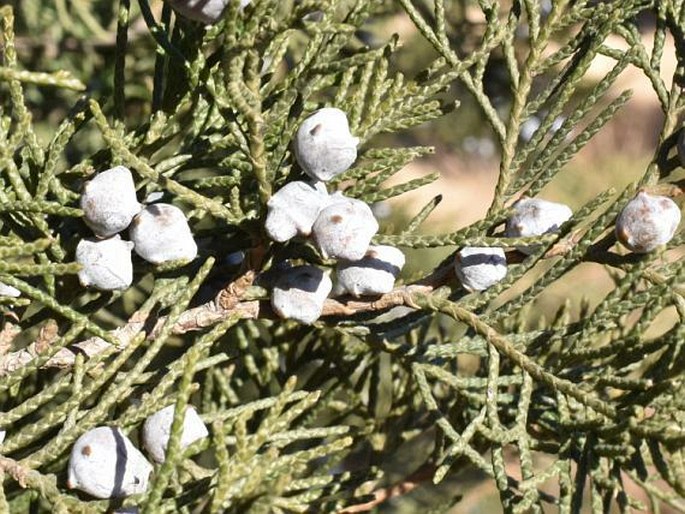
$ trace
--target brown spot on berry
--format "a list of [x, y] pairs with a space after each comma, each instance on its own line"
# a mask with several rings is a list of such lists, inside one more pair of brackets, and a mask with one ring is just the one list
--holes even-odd
[[638, 217], [641, 219], [647, 218], [651, 213], [651, 209], [649, 205], [645, 204], [644, 204], [639, 208], [638, 213]]
[[82, 455], [86, 456], [90, 456], [92, 452], [91, 446], [87, 445], [83, 447], [81, 451]]
[[332, 217], [331, 215], [330, 221], [335, 224], [338, 224], [342, 222], [343, 221], [343, 217], [339, 215], [333, 215]]
[[320, 124], [315, 125], [310, 131], [310, 135], [315, 136], [321, 131], [322, 127], [322, 125]]
[[174, 223], [175, 215], [174, 217], [175, 211], [165, 206], [152, 206], [157, 207], [156, 211], [157, 212], [153, 211], [155, 215], [157, 223], [162, 227], [172, 226]]
[[370, 258], [371, 259], [376, 259], [378, 256], [377, 252], [375, 250], [371, 250], [366, 253], [366, 257]]
[[621, 227], [617, 229], [617, 236], [619, 240], [620, 241], [624, 243], [628, 243], [630, 238], [630, 234], [626, 231], [624, 227]]

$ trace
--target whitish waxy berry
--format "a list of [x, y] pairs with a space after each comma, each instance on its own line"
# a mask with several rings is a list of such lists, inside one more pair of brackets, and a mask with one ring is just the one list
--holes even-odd
[[350, 168], [356, 159], [359, 140], [351, 134], [347, 117], [342, 110], [335, 108], [323, 108], [304, 120], [297, 131], [294, 148], [296, 157], [301, 167], [308, 175], [317, 180], [327, 181]]
[[140, 212], [142, 206], [137, 200], [135, 187], [130, 170], [121, 165], [97, 174], [94, 178], [85, 184], [80, 204], [84, 214], [84, 220], [98, 237], [105, 238], [118, 233], [127, 228], [136, 214]]
[[[177, 12], [189, 19], [207, 24], [215, 23], [221, 19], [223, 11], [231, 0], [166, 0]], [[250, 0], [240, 0], [241, 7], [244, 7], [252, 2]]]
[[627, 248], [636, 253], [647, 253], [653, 251], [659, 246], [667, 243], [672, 239], [681, 220], [681, 213], [676, 203], [667, 197], [651, 195], [641, 190], [633, 199], [628, 202], [619, 215], [616, 222], [616, 237]]
[[148, 486], [148, 479], [153, 467], [119, 428], [102, 426], [95, 428], [83, 434], [75, 443], [71, 452], [68, 469], [68, 487], [78, 489], [100, 499], [117, 498], [145, 492]]
[[348, 293], [356, 297], [370, 295], [380, 295], [392, 291], [396, 279], [405, 263], [405, 256], [400, 250], [391, 246], [380, 245], [369, 247], [363, 258], [357, 261], [340, 261], [336, 267], [337, 281], [337, 290], [341, 293]]
[[296, 181], [287, 184], [273, 195], [267, 203], [268, 211], [265, 227], [268, 234], [271, 239], [278, 242], [284, 242], [298, 235], [308, 236], [317, 217], [321, 210], [329, 201], [329, 197], [322, 183], [314, 185], [304, 182]]
[[378, 230], [379, 226], [369, 206], [362, 201], [345, 197], [341, 195], [332, 195], [330, 205], [322, 209], [312, 228], [312, 235], [324, 257], [354, 261], [363, 258], [369, 246], [371, 239]]
[[0, 282], [0, 296], [4, 296], [13, 297], [15, 298], [20, 296], [21, 295], [21, 291], [17, 289], [16, 288]]
[[321, 315], [324, 303], [332, 288], [332, 283], [328, 275], [318, 268], [313, 266], [298, 266], [284, 271], [282, 276], [277, 280], [272, 293], [271, 301], [274, 311], [281, 317], [285, 319], [292, 319], [307, 324], [315, 322]]
[[[143, 446], [155, 462], [160, 463], [164, 462], [174, 416], [175, 405], [171, 405], [162, 409], [146, 419], [142, 431], [142, 442]], [[187, 406], [185, 413], [180, 443], [182, 449], [187, 447], [194, 442], [208, 436], [208, 431], [205, 425], [195, 410], [192, 406]]]
[[130, 227], [130, 236], [135, 246], [135, 252], [141, 257], [149, 262], [156, 264], [176, 260], [185, 260], [189, 261], [195, 258], [197, 254], [197, 247], [185, 216], [182, 210], [172, 205], [160, 203], [147, 206], [133, 220]]
[[93, 239], [86, 239], [79, 242], [76, 249], [76, 260], [82, 267], [78, 274], [81, 285], [94, 287], [101, 290], [116, 290], [125, 289], [131, 285], [133, 277], [133, 269], [131, 257], [131, 252], [134, 246], [133, 242], [121, 240], [118, 235], [111, 238], [99, 240]]
[[501, 248], [487, 247], [464, 247], [456, 254], [454, 264], [457, 277], [465, 288], [470, 291], [482, 291], [492, 286], [503, 279], [507, 273], [507, 263], [505, 253]]
[[[541, 235], [558, 231], [562, 224], [572, 217], [573, 212], [567, 205], [535, 198], [523, 198], [514, 204], [514, 213], [506, 222], [506, 236], [511, 237], [527, 237]], [[520, 251], [527, 254], [533, 253], [538, 247], [535, 245], [516, 248]]]

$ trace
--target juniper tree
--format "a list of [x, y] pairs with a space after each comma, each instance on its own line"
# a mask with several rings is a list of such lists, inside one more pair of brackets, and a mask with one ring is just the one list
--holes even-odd
[[[682, 232], [653, 252], [635, 255], [617, 244], [613, 224], [638, 189], [679, 199], [684, 180], [675, 149], [685, 103], [681, 88], [685, 17], [683, 0], [554, 1], [549, 12], [536, 1], [313, 0], [230, 2], [218, 22], [206, 27], [149, 1], [24, 0], [1, 7], [0, 126], [0, 185], [1, 247], [0, 280], [21, 296], [3, 296], [0, 427], [7, 432], [0, 456], [1, 512], [99, 512], [136, 505], [144, 512], [361, 512], [378, 508], [410, 489], [447, 482], [431, 511], [448, 511], [458, 500], [454, 479], [474, 469], [494, 483], [507, 512], [642, 510], [685, 510], [684, 428], [685, 300]], [[431, 152], [431, 148], [384, 145], [379, 135], [405, 132], [460, 107], [449, 94], [457, 85], [491, 131], [501, 153], [496, 191], [486, 216], [469, 227], [428, 236], [420, 228], [442, 199], [436, 196], [402, 227], [383, 227], [372, 242], [406, 249], [447, 249], [450, 256], [423, 276], [403, 278], [390, 293], [375, 297], [326, 299], [321, 317], [310, 326], [277, 317], [270, 306], [271, 287], [287, 262], [333, 268], [307, 237], [276, 244], [264, 232], [267, 202], [282, 186], [304, 177], [292, 153], [292, 139], [303, 120], [323, 105], [343, 109], [360, 144], [356, 164], [327, 184], [371, 205], [435, 181], [435, 174], [386, 188], [383, 184], [409, 162]], [[577, 210], [555, 231], [540, 236], [506, 237], [505, 223], [520, 196], [536, 197], [630, 98], [630, 91], [608, 96], [618, 76], [630, 66], [644, 72], [665, 115], [658, 144], [640, 179], [621, 191], [607, 190]], [[184, 211], [199, 249], [196, 259], [154, 265], [135, 258], [133, 286], [113, 293], [80, 286], [75, 246], [92, 235], [79, 204], [83, 184], [99, 172], [120, 165], [132, 170], [139, 201], [171, 203]], [[175, 410], [165, 461], [155, 467], [145, 494], [100, 501], [66, 487], [69, 451], [80, 436], [97, 425], [117, 427], [137, 444], [144, 419], [170, 404]], [[583, 263], [609, 271], [615, 286], [597, 305], [564, 305], [551, 320], [533, 328], [528, 321], [536, 299]], [[399, 40], [369, 41], [368, 21], [398, 11], [406, 14], [435, 54], [420, 73], [406, 77], [395, 65]], [[454, 275], [455, 252], [468, 246], [505, 248], [508, 264], [507, 277], [482, 291], [467, 292]], [[183, 448], [181, 421], [191, 403], [209, 428], [209, 436]], [[497, 105], [487, 92], [487, 69], [494, 59], [504, 64], [507, 92]], [[585, 74], [597, 56], [611, 57], [614, 66], [588, 89]], [[671, 37], [680, 63], [674, 77], [665, 77], [660, 62]], [[637, 21], [652, 15], [653, 46], [644, 44]], [[519, 137], [524, 123], [535, 115], [542, 121], [528, 140]], [[465, 23], [465, 7], [482, 12], [483, 24]], [[622, 39], [625, 50], [607, 45], [610, 35]], [[665, 317], [671, 321], [656, 334], [649, 329]]]

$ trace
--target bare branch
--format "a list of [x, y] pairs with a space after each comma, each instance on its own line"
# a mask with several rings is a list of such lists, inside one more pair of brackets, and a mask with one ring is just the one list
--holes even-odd
[[[255, 272], [249, 271], [232, 282], [217, 295], [216, 299], [182, 313], [172, 329], [172, 334], [184, 334], [189, 332], [202, 330], [217, 324], [236, 314], [245, 319], [255, 319], [260, 318], [273, 319], [277, 318], [268, 301], [253, 300], [240, 301], [255, 279]], [[361, 300], [346, 298], [326, 300], [323, 309], [323, 316], [348, 316], [365, 312], [381, 311], [400, 305], [414, 306], [410, 295], [418, 293], [429, 293], [436, 287], [443, 284], [449, 275], [450, 268], [444, 268], [437, 271], [419, 283], [397, 288], [389, 293], [373, 299]], [[151, 326], [146, 338], [154, 339], [168, 319], [164, 315], [151, 322], [150, 313], [140, 311], [133, 314], [125, 325], [109, 332], [119, 343], [119, 348], [124, 348], [142, 331]], [[100, 337], [92, 337], [61, 349], [52, 357], [43, 364], [42, 368], [67, 368], [73, 366], [77, 354], [83, 354], [89, 358], [103, 352], [111, 346]], [[23, 349], [0, 356], [0, 377], [26, 365], [38, 356], [49, 351], [50, 343], [58, 339], [54, 337], [48, 341], [42, 331], [40, 338]]]
[[379, 505], [393, 498], [407, 494], [419, 486], [423, 482], [432, 478], [435, 471], [435, 467], [429, 464], [422, 467], [403, 480], [390, 486], [376, 490], [372, 494], [375, 498], [368, 502], [361, 504], [351, 506], [342, 510], [337, 514], [351, 514], [370, 511]]

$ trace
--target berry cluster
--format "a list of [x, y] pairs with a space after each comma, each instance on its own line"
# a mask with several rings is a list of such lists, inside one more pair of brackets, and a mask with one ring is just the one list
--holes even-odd
[[[617, 240], [633, 253], [649, 253], [666, 244], [672, 239], [681, 220], [681, 213], [676, 203], [668, 197], [652, 195], [640, 190], [637, 195], [624, 206], [616, 221], [615, 231]], [[536, 198], [523, 198], [513, 205], [513, 213], [507, 221], [505, 231], [506, 237], [530, 237], [556, 232], [573, 214], [570, 208], [566, 205]], [[507, 274], [506, 256], [501, 248], [484, 248], [464, 247], [455, 256], [455, 273], [465, 289], [472, 291], [482, 291], [502, 280]], [[538, 245], [516, 247], [520, 252], [529, 255], [538, 250]]]
[[[505, 231], [506, 237], [526, 237], [537, 236], [558, 231], [562, 224], [572, 216], [571, 208], [563, 204], [535, 198], [524, 198], [513, 204], [513, 213], [507, 221]], [[465, 289], [472, 291], [483, 291], [505, 278], [507, 271], [507, 263], [504, 251], [500, 248], [464, 247], [455, 255], [455, 273]], [[522, 253], [531, 254], [536, 250], [536, 246], [517, 247]]]
[[[338, 260], [336, 293], [357, 296], [384, 294], [391, 291], [405, 261], [402, 251], [392, 247], [370, 245], [371, 240], [378, 230], [379, 226], [369, 206], [362, 201], [344, 196], [341, 192], [328, 193], [325, 183], [348, 169], [356, 159], [359, 140], [351, 134], [346, 114], [338, 108], [324, 108], [305, 119], [298, 129], [294, 142], [295, 156], [302, 169], [314, 182], [293, 181], [275, 193], [268, 203], [266, 230], [271, 240], [285, 242], [296, 236], [311, 237], [323, 257]], [[324, 271], [310, 264], [287, 269], [276, 281], [271, 300], [275, 312], [281, 317], [311, 324], [320, 317], [326, 299], [333, 289], [332, 281]]]
[[[72, 448], [68, 466], [68, 488], [80, 490], [100, 499], [118, 498], [143, 493], [147, 490], [153, 466], [118, 427], [102, 426], [90, 430], [79, 437]], [[173, 421], [175, 406], [171, 405], [164, 408], [147, 418], [142, 429], [142, 446], [156, 463], [162, 463], [165, 459]], [[187, 447], [194, 442], [208, 436], [208, 429], [192, 406], [188, 406], [185, 413], [180, 443], [182, 449]]]
[[[132, 249], [146, 261], [156, 264], [177, 260], [193, 260], [197, 254], [197, 247], [184, 214], [177, 206], [160, 203], [143, 206], [138, 201], [131, 171], [121, 165], [98, 174], [85, 185], [81, 200], [85, 223], [92, 229], [96, 237], [80, 241], [76, 249], [76, 261], [83, 266], [78, 276], [81, 284], [103, 290], [120, 290], [130, 286], [133, 278]], [[130, 241], [122, 240], [119, 233], [128, 228]]]

